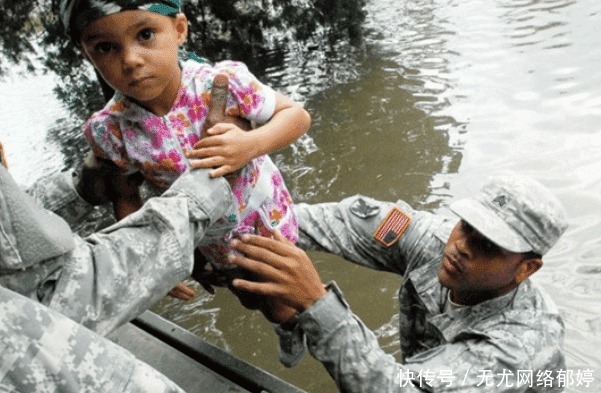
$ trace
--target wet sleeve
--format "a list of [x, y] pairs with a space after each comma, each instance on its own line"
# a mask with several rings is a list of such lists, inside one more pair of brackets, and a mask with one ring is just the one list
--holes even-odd
[[288, 368], [296, 366], [302, 359], [306, 351], [305, 348], [305, 337], [304, 333], [298, 324], [291, 330], [285, 330], [279, 324], [274, 325], [274, 330], [278, 338], [278, 355], [281, 364]]
[[224, 178], [210, 179], [207, 170], [192, 170], [182, 175], [162, 197], [152, 198], [138, 211], [104, 230], [85, 239], [76, 238], [76, 247], [72, 252], [61, 257], [59, 270], [43, 283], [44, 289], [43, 303], [91, 329], [104, 335], [143, 312], [163, 297], [181, 280], [190, 275], [193, 263], [193, 249], [202, 238], [209, 227], [223, 216], [228, 206], [233, 203], [231, 190]]
[[183, 393], [182, 389], [162, 374], [135, 358], [131, 353], [53, 310], [0, 286], [0, 308], [2, 315], [0, 322], [0, 336], [4, 338], [0, 343], [0, 391], [25, 393], [52, 392], [77, 393], [82, 392], [117, 392], [140, 393], [146, 392]]
[[229, 79], [230, 97], [228, 97], [228, 103], [227, 108], [228, 114], [240, 116], [260, 124], [267, 122], [273, 116], [275, 109], [275, 93], [273, 89], [259, 81], [248, 69], [242, 62], [225, 61], [215, 64], [215, 69], [216, 73], [224, 73], [228, 75]]

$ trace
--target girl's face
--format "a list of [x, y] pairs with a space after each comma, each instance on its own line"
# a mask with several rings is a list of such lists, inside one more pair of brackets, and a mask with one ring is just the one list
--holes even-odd
[[81, 37], [81, 44], [85, 54], [109, 85], [137, 102], [157, 115], [164, 115], [169, 111], [177, 96], [181, 78], [181, 72], [178, 61], [178, 48], [185, 41], [187, 33], [187, 18], [182, 14], [172, 17], [165, 16], [152, 12], [140, 10], [129, 10], [106, 16], [98, 19], [85, 28]]

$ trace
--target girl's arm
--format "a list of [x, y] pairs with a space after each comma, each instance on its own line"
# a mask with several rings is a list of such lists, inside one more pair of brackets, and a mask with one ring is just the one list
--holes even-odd
[[142, 204], [141, 200], [134, 198], [126, 197], [120, 194], [113, 203], [114, 211], [116, 218], [118, 221], [138, 210], [141, 208]]
[[273, 116], [267, 123], [251, 132], [248, 136], [252, 142], [256, 142], [254, 146], [255, 152], [253, 158], [273, 152], [294, 142], [301, 136], [308, 131], [311, 123], [311, 118], [308, 112], [297, 103], [285, 96], [276, 92], [276, 103]]
[[276, 92], [276, 99], [274, 113], [268, 122], [250, 132], [245, 132], [235, 124], [226, 122], [218, 123], [206, 130], [206, 136], [201, 139], [188, 154], [188, 158], [193, 159], [189, 162], [193, 168], [216, 168], [209, 174], [213, 177], [222, 176], [236, 171], [255, 158], [272, 152], [291, 144], [309, 129], [311, 121], [309, 113], [298, 104], [285, 96]]

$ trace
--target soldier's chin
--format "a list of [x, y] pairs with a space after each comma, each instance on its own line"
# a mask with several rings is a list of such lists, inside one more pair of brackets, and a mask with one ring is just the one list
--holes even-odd
[[451, 275], [445, 270], [443, 266], [441, 266], [439, 270], [438, 277], [440, 282], [442, 286], [448, 289], [452, 289], [453, 283], [454, 281]]

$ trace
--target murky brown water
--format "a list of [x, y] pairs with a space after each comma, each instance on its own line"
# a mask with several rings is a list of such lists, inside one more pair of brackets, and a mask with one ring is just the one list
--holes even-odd
[[[588, 389], [574, 382], [566, 392], [601, 391], [601, 261], [601, 3], [595, 0], [486, 1], [482, 0], [369, 0], [364, 48], [343, 56], [333, 48], [325, 64], [319, 59], [295, 59], [292, 53], [285, 69], [268, 70], [272, 83], [306, 103], [315, 120], [309, 138], [275, 155], [297, 200], [312, 202], [337, 200], [357, 192], [383, 199], [405, 199], [418, 207], [447, 213], [442, 206], [452, 199], [474, 193], [490, 171], [509, 168], [538, 178], [560, 196], [570, 216], [570, 228], [558, 245], [545, 259], [545, 267], [535, 276], [553, 296], [565, 318], [568, 368], [574, 371], [593, 370], [594, 381]], [[309, 357], [291, 371], [278, 365], [274, 333], [260, 315], [245, 310], [223, 289], [214, 298], [203, 293], [192, 303], [182, 305], [174, 300], [166, 300], [156, 308], [167, 317], [249, 361], [311, 392], [335, 392], [335, 387], [321, 365]], [[383, 346], [394, 355], [398, 350], [396, 293], [401, 278], [352, 266], [332, 256], [313, 254], [324, 280], [337, 279], [355, 312], [379, 334]], [[31, 119], [25, 101], [32, 86], [2, 84], [0, 104], [4, 109], [18, 102], [17, 109], [3, 112], [3, 122], [14, 122], [2, 133], [16, 176], [26, 184], [34, 177], [60, 166], [60, 157], [40, 139], [30, 148], [31, 137], [40, 133], [37, 120]], [[35, 152], [25, 160], [19, 156], [31, 150]], [[51, 110], [43, 100], [44, 114]]]

